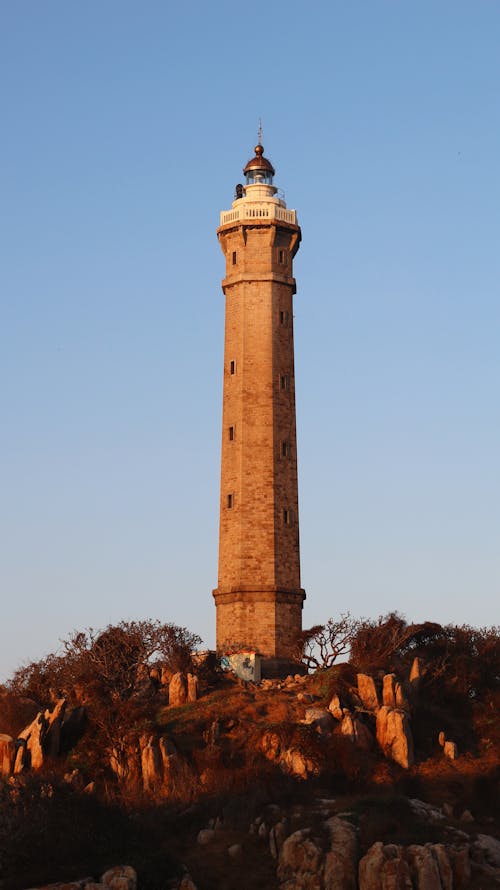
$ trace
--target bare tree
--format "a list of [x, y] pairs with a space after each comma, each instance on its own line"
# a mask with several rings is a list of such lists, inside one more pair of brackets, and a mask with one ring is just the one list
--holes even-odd
[[338, 658], [349, 653], [351, 644], [359, 626], [359, 621], [355, 619], [348, 613], [344, 613], [336, 620], [329, 618], [326, 624], [313, 626], [312, 628], [302, 631], [297, 638], [295, 653], [296, 658], [307, 666], [308, 670], [326, 669], [332, 666]]

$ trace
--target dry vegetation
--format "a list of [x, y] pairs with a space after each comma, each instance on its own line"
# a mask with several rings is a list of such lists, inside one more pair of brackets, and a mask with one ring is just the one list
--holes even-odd
[[[73, 704], [85, 704], [89, 719], [85, 734], [61, 759], [34, 775], [26, 774], [13, 783], [0, 783], [0, 862], [4, 890], [18, 890], [42, 882], [98, 872], [121, 860], [138, 868], [141, 890], [154, 890], [167, 884], [184, 862], [201, 890], [272, 889], [276, 886], [275, 865], [265, 844], [247, 831], [252, 820], [271, 804], [279, 804], [298, 827], [302, 818], [314, 819], [318, 799], [335, 799], [335, 811], [349, 811], [359, 828], [362, 852], [376, 840], [399, 843], [443, 840], [443, 826], [421, 823], [408, 809], [408, 797], [417, 797], [440, 806], [446, 801], [453, 809], [457, 827], [464, 808], [474, 813], [474, 830], [498, 835], [497, 802], [500, 785], [500, 731], [497, 719], [500, 702], [500, 637], [498, 630], [411, 625], [395, 613], [373, 622], [352, 622], [351, 661], [320, 670], [293, 684], [250, 685], [207, 669], [199, 701], [176, 708], [168, 707], [164, 689], [144, 675], [144, 667], [157, 657], [158, 649], [143, 645], [140, 634], [162, 641], [161, 662], [172, 668], [191, 666], [190, 653], [197, 639], [187, 631], [151, 622], [107, 628], [104, 634], [73, 635], [63, 652], [18, 671], [2, 695], [0, 731], [15, 734], [58, 694], [64, 693]], [[412, 721], [418, 764], [407, 771], [382, 758], [380, 751], [362, 752], [336, 732], [326, 736], [301, 723], [306, 705], [299, 694], [311, 696], [315, 705], [327, 705], [335, 693], [348, 705], [353, 700], [356, 671], [394, 671], [405, 677], [416, 654], [423, 658], [426, 668]], [[152, 732], [172, 740], [183, 764], [167, 799], [117, 785], [104, 756], [109, 740], [125, 733]], [[259, 748], [265, 732], [276, 733], [284, 746], [298, 747], [320, 765], [319, 776], [302, 781], [284, 774]], [[227, 829], [209, 849], [195, 844], [196, 833], [217, 817]], [[454, 762], [445, 761], [436, 738], [442, 728], [458, 742], [461, 756]], [[96, 793], [86, 796], [64, 781], [64, 775], [77, 767], [85, 781], [97, 780]], [[242, 858], [228, 861], [227, 846], [243, 842]]]

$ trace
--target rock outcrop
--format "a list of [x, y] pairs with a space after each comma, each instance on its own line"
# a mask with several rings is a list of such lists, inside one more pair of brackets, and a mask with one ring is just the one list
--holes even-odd
[[259, 742], [259, 748], [264, 756], [269, 760], [279, 765], [283, 772], [302, 779], [305, 779], [312, 775], [318, 775], [319, 771], [318, 764], [297, 747], [285, 745], [277, 732], [269, 730], [263, 733]]
[[408, 714], [402, 710], [383, 706], [377, 711], [376, 724], [376, 730], [377, 740], [385, 756], [391, 759], [407, 770], [414, 763], [413, 739]]
[[277, 872], [280, 889], [285, 890], [356, 890], [357, 856], [357, 847], [356, 832], [353, 826], [337, 817], [333, 817], [323, 824], [328, 840], [314, 836], [311, 829], [307, 828], [296, 831], [285, 840], [280, 851]]
[[372, 676], [361, 673], [357, 675], [357, 688], [359, 697], [364, 708], [370, 711], [375, 711], [379, 708], [380, 704], [374, 680]]

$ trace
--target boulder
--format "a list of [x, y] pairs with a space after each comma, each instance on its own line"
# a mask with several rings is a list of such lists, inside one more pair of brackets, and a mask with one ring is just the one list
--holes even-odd
[[189, 874], [186, 874], [182, 879], [179, 885], [179, 890], [197, 890], [197, 888]]
[[169, 705], [175, 707], [181, 706], [185, 704], [187, 700], [187, 681], [186, 677], [183, 673], [179, 672], [173, 675], [169, 684]]
[[409, 680], [410, 686], [412, 693], [418, 692], [421, 683], [422, 675], [422, 660], [416, 656], [413, 661], [409, 676]]
[[407, 848], [407, 856], [409, 863], [414, 886], [420, 890], [443, 890], [437, 861], [433, 855], [431, 846], [412, 845]]
[[325, 855], [323, 878], [323, 884], [324, 890], [356, 890], [357, 884], [357, 839], [356, 830], [352, 824], [334, 815], [325, 822], [330, 839], [330, 849]]
[[442, 890], [453, 890], [453, 875], [452, 868], [448, 854], [447, 849], [444, 844], [437, 843], [431, 846], [432, 853], [437, 863], [441, 884]]
[[154, 791], [158, 789], [162, 783], [163, 779], [163, 768], [162, 754], [157, 739], [153, 736], [141, 738], [141, 763], [142, 783], [144, 791]]
[[303, 721], [305, 724], [312, 725], [317, 732], [321, 734], [327, 733], [331, 733], [334, 725], [334, 719], [331, 713], [326, 709], [319, 707], [312, 707], [305, 710], [305, 717]]
[[57, 756], [60, 751], [61, 726], [64, 716], [66, 705], [66, 699], [62, 698], [57, 701], [52, 711], [48, 709], [44, 712], [39, 712], [33, 721], [19, 734], [19, 738], [25, 742], [25, 751], [20, 757], [20, 762], [15, 764], [19, 771], [27, 765], [34, 769], [40, 769], [46, 756], [53, 757]]
[[396, 680], [396, 676], [393, 672], [384, 676], [383, 679], [382, 702], [384, 706], [394, 709], [396, 706], [396, 696], [395, 692]]
[[17, 748], [15, 740], [9, 735], [5, 734], [0, 734], [0, 777], [7, 778], [13, 774], [16, 755]]
[[377, 740], [385, 756], [391, 759], [407, 770], [412, 765], [414, 761], [413, 748], [413, 740], [408, 715], [404, 711], [383, 706], [377, 711], [376, 726]]
[[286, 773], [302, 779], [307, 779], [310, 775], [319, 775], [319, 769], [312, 759], [307, 757], [305, 753], [295, 748], [283, 750], [279, 761], [281, 769]]
[[343, 717], [343, 709], [342, 709], [339, 696], [336, 693], [332, 698], [329, 704], [328, 709], [334, 718], [335, 719], [341, 721]]
[[456, 760], [458, 756], [458, 748], [456, 743], [450, 740], [446, 740], [443, 747], [443, 752], [445, 757], [450, 760]]
[[469, 851], [469, 846], [459, 849], [452, 847], [447, 848], [453, 875], [453, 884], [454, 890], [466, 890], [469, 888], [471, 879], [471, 867]]
[[402, 848], [393, 844], [384, 846], [382, 842], [376, 842], [367, 852], [359, 864], [359, 890], [412, 890], [412, 883], [408, 864], [404, 858]]
[[341, 734], [347, 737], [360, 749], [365, 751], [372, 750], [374, 740], [369, 728], [359, 718], [354, 715], [346, 713], [342, 720], [340, 728]]
[[278, 859], [282, 847], [286, 836], [286, 831], [284, 823], [281, 821], [272, 827], [269, 833], [269, 845], [271, 854], [274, 859]]
[[188, 672], [187, 677], [187, 702], [194, 702], [198, 700], [199, 694], [199, 681], [197, 676]]
[[396, 708], [404, 710], [410, 712], [410, 706], [405, 690], [404, 686], [401, 682], [396, 682], [395, 687], [395, 704]]
[[216, 836], [216, 832], [214, 829], [210, 829], [202, 829], [198, 832], [197, 839], [197, 843], [202, 846], [206, 846], [214, 841]]
[[357, 674], [357, 682], [358, 694], [364, 708], [373, 711], [377, 710], [380, 704], [374, 680], [371, 676], [363, 674]]
[[490, 865], [496, 868], [500, 868], [500, 840], [492, 836], [483, 834], [478, 834], [475, 842], [473, 845], [473, 852], [480, 860], [485, 861]]
[[137, 875], [134, 869], [130, 866], [120, 865], [107, 870], [101, 877], [101, 883], [110, 890], [137, 890]]
[[311, 837], [309, 829], [303, 829], [295, 832], [285, 840], [280, 852], [277, 873], [280, 885], [289, 888], [304, 888], [304, 890], [321, 890], [320, 869], [323, 857], [323, 851]]

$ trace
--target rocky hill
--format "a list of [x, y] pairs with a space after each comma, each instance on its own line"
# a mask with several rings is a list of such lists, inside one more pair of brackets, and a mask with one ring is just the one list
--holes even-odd
[[[498, 634], [490, 631], [451, 639], [427, 628], [423, 645], [395, 646], [382, 668], [374, 635], [368, 657], [361, 658], [360, 640], [352, 648], [357, 661], [254, 685], [220, 673], [211, 661], [169, 659], [146, 666], [133, 646], [135, 669], [119, 679], [117, 661], [104, 679], [95, 666], [104, 653], [102, 637], [88, 639], [77, 658], [73, 652], [23, 670], [3, 691], [0, 703], [0, 858], [1, 890], [24, 890], [49, 886], [201, 890], [334, 890], [489, 888], [500, 887], [500, 822], [498, 816], [500, 765]], [[120, 639], [120, 659], [128, 639], [107, 629], [106, 646]]]

